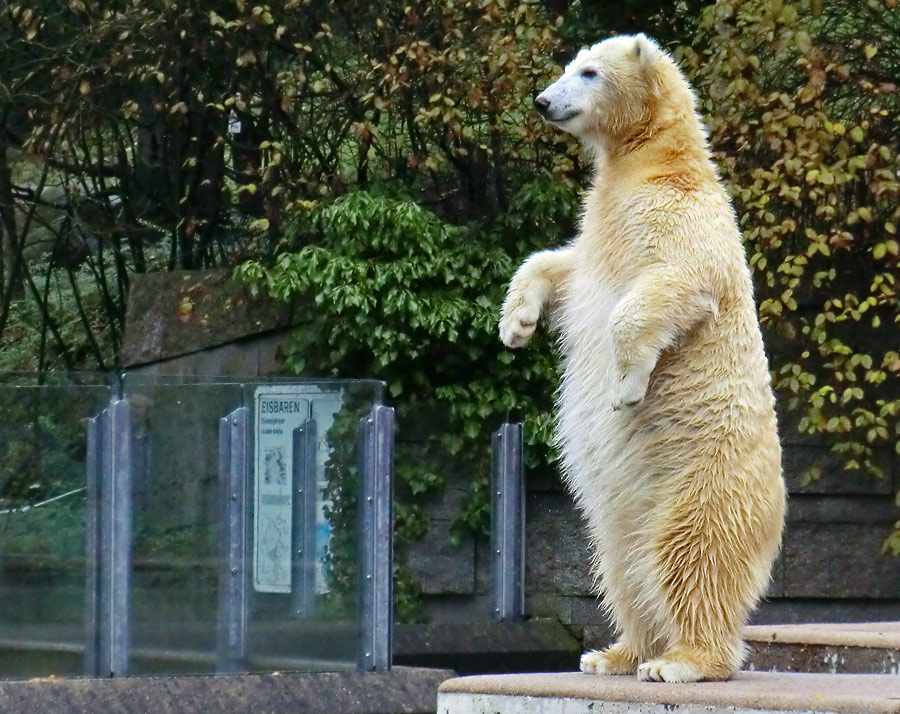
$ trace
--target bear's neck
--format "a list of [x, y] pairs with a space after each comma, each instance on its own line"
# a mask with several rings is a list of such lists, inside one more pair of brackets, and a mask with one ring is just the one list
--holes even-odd
[[677, 171], [686, 163], [695, 164], [709, 165], [709, 151], [705, 134], [699, 119], [694, 111], [692, 98], [689, 94], [684, 97], [669, 96], [662, 98], [646, 112], [641, 121], [636, 122], [623, 131], [612, 134], [606, 133], [597, 138], [590, 147], [593, 157], [595, 169], [598, 173], [622, 168], [626, 165], [653, 167], [665, 171]]

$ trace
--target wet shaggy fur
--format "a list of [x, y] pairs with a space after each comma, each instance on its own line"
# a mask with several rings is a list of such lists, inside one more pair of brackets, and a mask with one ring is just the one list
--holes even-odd
[[604, 601], [621, 635], [610, 649], [583, 654], [580, 668], [587, 673], [635, 674], [641, 679], [677, 682], [728, 678], [739, 668], [745, 650], [738, 632], [767, 585], [782, 533], [785, 503], [773, 394], [753, 299], [751, 279], [732, 207], [710, 160], [705, 134], [697, 117], [693, 92], [670, 57], [644, 35], [612, 38], [581, 52], [535, 103], [548, 121], [578, 136], [593, 157], [596, 177], [585, 199], [580, 234], [567, 246], [530, 255], [513, 277], [502, 311], [500, 337], [511, 348], [527, 343], [541, 314], [549, 311], [559, 331], [565, 370], [558, 397], [558, 433], [567, 481], [586, 520], [593, 549], [592, 569]]

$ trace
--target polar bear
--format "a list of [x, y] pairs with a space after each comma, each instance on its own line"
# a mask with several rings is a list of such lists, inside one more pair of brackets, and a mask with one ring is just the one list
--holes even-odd
[[692, 91], [671, 57], [644, 35], [614, 37], [580, 52], [557, 80], [537, 97], [534, 105], [548, 122], [577, 136], [592, 156], [596, 175], [585, 197], [579, 235], [566, 247], [532, 254], [515, 273], [502, 308], [499, 333], [506, 346], [521, 347], [531, 338], [540, 314], [549, 312], [557, 329], [565, 366], [558, 396], [558, 430], [564, 475], [587, 522], [593, 552], [592, 571], [620, 637], [609, 649], [584, 653], [580, 662], [583, 673], [635, 674], [642, 680], [678, 682], [729, 678], [739, 667], [745, 652], [739, 630], [768, 583], [781, 538], [786, 501], [770, 376], [753, 300], [751, 279], [733, 209], [712, 163]]

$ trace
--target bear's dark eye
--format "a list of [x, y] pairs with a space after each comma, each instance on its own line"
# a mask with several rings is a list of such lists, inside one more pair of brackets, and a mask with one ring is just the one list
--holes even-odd
[[585, 69], [581, 71], [581, 75], [583, 78], [590, 79], [597, 77], [597, 72], [592, 69]]

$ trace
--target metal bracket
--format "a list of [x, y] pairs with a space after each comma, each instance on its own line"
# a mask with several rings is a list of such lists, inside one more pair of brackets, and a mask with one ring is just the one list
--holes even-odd
[[219, 599], [217, 641], [217, 673], [234, 673], [243, 669], [247, 655], [247, 633], [249, 584], [248, 551], [248, 495], [248, 451], [249, 409], [240, 407], [221, 419], [219, 425], [220, 548]]
[[493, 452], [491, 494], [492, 618], [499, 622], [510, 622], [524, 619], [524, 550], [525, 494], [524, 466], [522, 456], [522, 423], [504, 423], [498, 431], [493, 434], [492, 444]]
[[292, 547], [291, 568], [291, 610], [297, 617], [309, 617], [315, 614], [315, 563], [317, 499], [316, 494], [316, 451], [317, 429], [315, 420], [309, 418], [303, 425], [296, 428], [293, 433], [293, 457], [292, 470], [293, 486], [291, 543]]
[[360, 588], [360, 613], [361, 627], [358, 665], [360, 669], [382, 671], [390, 669], [392, 656], [393, 534], [394, 415], [394, 409], [377, 404], [369, 414], [360, 421], [360, 491], [358, 507], [358, 535], [361, 579]]
[[97, 677], [125, 676], [128, 672], [131, 646], [131, 601], [133, 499], [132, 431], [130, 407], [126, 400], [113, 399], [107, 408], [97, 416], [87, 420], [87, 453], [86, 476], [87, 498], [86, 535], [86, 622], [85, 675]]

